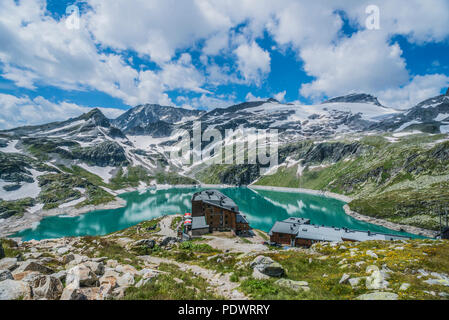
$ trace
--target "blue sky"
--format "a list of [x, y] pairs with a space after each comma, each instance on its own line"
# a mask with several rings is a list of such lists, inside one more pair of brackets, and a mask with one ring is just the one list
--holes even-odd
[[[423, 99], [445, 92], [449, 83], [449, 3], [444, 0], [416, 1], [396, 1], [324, 0], [317, 3], [298, 0], [214, 0], [150, 0], [118, 1], [2, 0], [0, 7], [0, 129], [60, 120], [88, 111], [91, 107], [99, 107], [111, 118], [133, 106], [144, 103], [156, 103], [188, 108], [211, 109], [245, 101], [275, 97], [283, 102], [316, 103], [330, 97], [356, 92], [366, 92], [377, 96], [386, 105], [402, 109], [409, 108]], [[379, 28], [370, 29], [366, 23], [368, 18], [378, 18], [366, 9], [373, 4], [379, 9]], [[70, 4], [79, 8], [79, 15], [65, 13]]]

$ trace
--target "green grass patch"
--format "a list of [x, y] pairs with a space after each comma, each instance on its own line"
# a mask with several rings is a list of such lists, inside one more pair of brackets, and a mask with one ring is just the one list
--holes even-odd
[[14, 257], [21, 256], [23, 252], [17, 247], [15, 241], [14, 241], [10, 239], [0, 239], [0, 244], [3, 248], [4, 256], [7, 257], [13, 258]]
[[204, 243], [200, 243], [189, 241], [180, 242], [179, 249], [187, 251], [189, 251], [197, 253], [216, 253], [221, 252], [220, 250], [216, 249], [215, 249], [209, 245]]
[[208, 283], [203, 278], [194, 276], [188, 272], [181, 271], [176, 265], [162, 263], [159, 268], [160, 271], [168, 272], [170, 274], [163, 274], [159, 276], [140, 288], [129, 288], [125, 294], [125, 300], [206, 300], [215, 300], [223, 298], [218, 296], [208, 287]]
[[174, 218], [173, 219], [171, 223], [171, 228], [172, 230], [176, 231], [179, 224], [183, 219], [183, 217], [179, 216], [178, 216]]
[[277, 172], [271, 175], [266, 175], [261, 177], [254, 185], [275, 186], [295, 188], [300, 187], [300, 180], [297, 176], [297, 165], [296, 165], [289, 168], [283, 167], [278, 168]]
[[12, 216], [21, 217], [26, 211], [26, 209], [32, 207], [35, 203], [34, 199], [30, 198], [25, 198], [21, 199], [12, 201], [8, 201], [0, 200], [0, 218], [4, 219]]

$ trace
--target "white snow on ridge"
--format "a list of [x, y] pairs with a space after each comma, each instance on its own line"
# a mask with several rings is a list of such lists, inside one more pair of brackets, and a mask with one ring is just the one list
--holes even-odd
[[425, 109], [430, 108], [436, 107], [437, 106], [444, 102], [443, 100], [447, 100], [448, 98], [449, 97], [444, 97], [444, 99], [442, 100], [436, 98], [431, 100], [429, 104], [422, 105], [421, 107]]
[[378, 121], [387, 116], [399, 113], [399, 111], [394, 109], [375, 105], [367, 103], [330, 103], [314, 105], [308, 105], [292, 104], [292, 105], [272, 103], [266, 103], [257, 107], [245, 109], [248, 112], [259, 112], [270, 113], [288, 111], [295, 111], [295, 114], [291, 115], [286, 122], [303, 121], [308, 120], [309, 116], [316, 114], [320, 116], [327, 116], [331, 111], [350, 112], [353, 114], [361, 114], [362, 119], [370, 121]]
[[417, 130], [411, 130], [413, 131], [403, 132], [394, 133], [392, 136], [396, 138], [402, 137], [410, 135], [419, 134], [423, 133], [422, 132]]
[[3, 189], [4, 186], [14, 184], [6, 181], [0, 180], [0, 198], [7, 201], [11, 201], [29, 197], [36, 198], [39, 194], [41, 190], [39, 186], [37, 177], [47, 173], [45, 172], [40, 172], [33, 169], [29, 170], [32, 174], [34, 181], [33, 183], [21, 183], [21, 187], [19, 189], [12, 191], [7, 191]]
[[0, 151], [6, 153], [18, 153], [22, 152], [20, 150], [16, 148], [16, 146], [19, 140], [12, 140], [14, 141], [10, 141], [6, 147], [0, 148]]
[[399, 113], [399, 111], [392, 108], [383, 107], [368, 103], [325, 103], [318, 106], [322, 108], [324, 107], [330, 109], [328, 110], [333, 110], [349, 112], [356, 114], [361, 113], [362, 119], [372, 121], [378, 121], [384, 117], [389, 116], [393, 114]]
[[84, 194], [86, 191], [86, 189], [84, 188], [75, 187], [74, 189], [78, 191], [82, 194]]
[[395, 130], [395, 132], [399, 132], [403, 130], [409, 126], [415, 124], [420, 124], [421, 122], [414, 120], [412, 121], [408, 121], [410, 122], [405, 123], [399, 127], [399, 128]]
[[85, 197], [81, 197], [81, 198], [71, 201], [64, 203], [60, 205], [59, 204], [59, 208], [65, 208], [74, 206], [86, 200], [86, 198]]
[[395, 143], [399, 142], [399, 139], [392, 137], [385, 137], [385, 139], [389, 141], [391, 143]]
[[33, 213], [37, 212], [43, 209], [44, 205], [45, 204], [39, 203], [35, 205], [34, 206], [27, 209], [28, 212]]
[[449, 125], [444, 125], [440, 126], [440, 129], [441, 133], [449, 133]]
[[106, 183], [110, 183], [109, 182], [112, 177], [111, 171], [115, 169], [114, 167], [106, 166], [108, 167], [89, 166], [85, 163], [81, 163], [77, 165], [89, 172], [98, 176]]
[[436, 121], [441, 121], [447, 118], [449, 118], [449, 114], [437, 114], [439, 115], [435, 118], [433, 119]]
[[179, 124], [190, 121], [193, 121], [199, 118], [198, 116], [189, 116], [191, 117], [186, 116], [184, 117], [179, 121], [174, 123], [175, 124]]
[[61, 146], [57, 147], [59, 148], [66, 151], [71, 152], [70, 148], [66, 146]]
[[128, 140], [132, 142], [135, 146], [136, 147], [143, 150], [148, 151], [152, 150], [153, 149], [149, 146], [152, 145], [158, 145], [167, 141], [169, 141], [175, 139], [172, 135], [172, 137], [154, 138], [151, 136], [146, 135], [148, 136], [127, 136]]
[[68, 125], [61, 127], [56, 128], [48, 131], [43, 131], [47, 134], [54, 133], [68, 129], [73, 128], [80, 125], [84, 124], [87, 121], [83, 120], [79, 120], [74, 122], [68, 124]]

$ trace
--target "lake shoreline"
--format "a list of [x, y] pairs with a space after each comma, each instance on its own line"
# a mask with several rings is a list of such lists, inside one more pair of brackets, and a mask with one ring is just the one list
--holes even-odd
[[[177, 188], [214, 188], [218, 189], [239, 187], [234, 185], [216, 184], [197, 184], [195, 185], [156, 185], [144, 187], [131, 187], [118, 190], [107, 190], [111, 193], [116, 196], [115, 200], [105, 204], [95, 205], [90, 205], [79, 208], [73, 207], [61, 208], [57, 208], [49, 210], [40, 210], [34, 213], [26, 212], [22, 217], [18, 218], [11, 217], [7, 220], [8, 224], [0, 223], [0, 237], [7, 237], [18, 232], [31, 228], [47, 217], [62, 215], [73, 217], [79, 216], [92, 211], [101, 210], [118, 209], [126, 206], [127, 201], [119, 197], [122, 194], [139, 191], [144, 191], [155, 188], [159, 190]], [[262, 190], [283, 192], [298, 193], [313, 195], [335, 199], [346, 203], [343, 207], [345, 213], [357, 220], [380, 226], [397, 231], [403, 231], [411, 234], [420, 235], [428, 237], [435, 237], [439, 232], [411, 226], [398, 224], [381, 219], [371, 217], [360, 214], [351, 210], [347, 204], [353, 200], [350, 197], [332, 192], [309, 189], [269, 186], [249, 185], [248, 188], [254, 190]]]
[[351, 202], [353, 199], [347, 196], [326, 191], [315, 190], [311, 189], [296, 188], [280, 187], [265, 186], [255, 185], [251, 185], [247, 188], [258, 190], [276, 191], [283, 192], [300, 193], [312, 195], [321, 196], [334, 199], [339, 200], [346, 203]]
[[399, 224], [385, 220], [372, 217], [361, 214], [351, 210], [348, 204], [344, 204], [343, 208], [346, 214], [360, 221], [382, 226], [392, 230], [399, 231], [407, 232], [408, 233], [427, 237], [434, 238], [439, 234], [439, 232], [408, 225]]
[[74, 217], [79, 216], [95, 210], [102, 210], [117, 209], [126, 206], [126, 200], [116, 197], [115, 200], [104, 204], [84, 206], [80, 208], [72, 207], [62, 208], [58, 208], [47, 210], [42, 210], [32, 213], [27, 211], [20, 218], [12, 217], [0, 223], [0, 237], [8, 237], [18, 232], [32, 228], [43, 219], [48, 217], [65, 215], [63, 216]]
[[42, 220], [47, 217], [58, 216], [65, 215], [63, 216], [73, 217], [80, 216], [92, 211], [116, 209], [126, 207], [127, 201], [119, 197], [119, 196], [126, 193], [148, 190], [154, 188], [158, 189], [181, 188], [190, 188], [198, 185], [170, 185], [163, 184], [159, 185], [155, 185], [143, 187], [132, 187], [116, 190], [107, 189], [106, 191], [117, 197], [112, 201], [107, 203], [96, 205], [89, 205], [78, 208], [76, 206], [46, 210], [42, 209], [32, 213], [32, 212], [27, 211], [20, 217], [13, 217], [6, 219], [0, 220], [0, 237], [8, 237], [18, 232], [32, 228]]
[[399, 224], [382, 219], [375, 218], [361, 214], [351, 210], [348, 203], [352, 201], [353, 199], [347, 196], [339, 194], [326, 191], [322, 191], [310, 189], [296, 188], [251, 185], [247, 187], [257, 190], [263, 190], [285, 192], [292, 192], [308, 194], [322, 196], [339, 200], [345, 202], [345, 205], [343, 207], [345, 213], [355, 219], [364, 222], [384, 227], [392, 230], [406, 232], [411, 234], [434, 238], [438, 235], [437, 231], [430, 230], [413, 226], [407, 225]]

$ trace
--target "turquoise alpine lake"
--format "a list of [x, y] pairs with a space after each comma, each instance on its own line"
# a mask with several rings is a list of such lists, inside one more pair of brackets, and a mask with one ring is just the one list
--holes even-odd
[[[116, 209], [92, 211], [76, 217], [70, 217], [62, 215], [44, 218], [35, 227], [15, 233], [12, 237], [20, 237], [23, 241], [76, 236], [97, 235], [104, 235], [130, 227], [144, 221], [167, 215], [190, 212], [191, 208], [191, 198], [194, 193], [203, 189], [197, 188], [170, 188], [168, 189], [152, 189], [127, 193], [119, 196], [127, 201], [126, 207]], [[257, 190], [241, 187], [243, 188], [225, 188], [219, 190], [235, 201], [241, 211], [247, 218], [252, 228], [258, 229], [268, 232], [275, 222], [290, 217], [300, 217], [309, 218], [312, 224], [339, 227], [376, 232], [406, 235], [414, 238], [418, 237], [402, 232], [398, 232], [379, 226], [359, 221], [345, 214], [343, 208], [344, 202], [334, 199], [316, 195], [288, 192]]]

